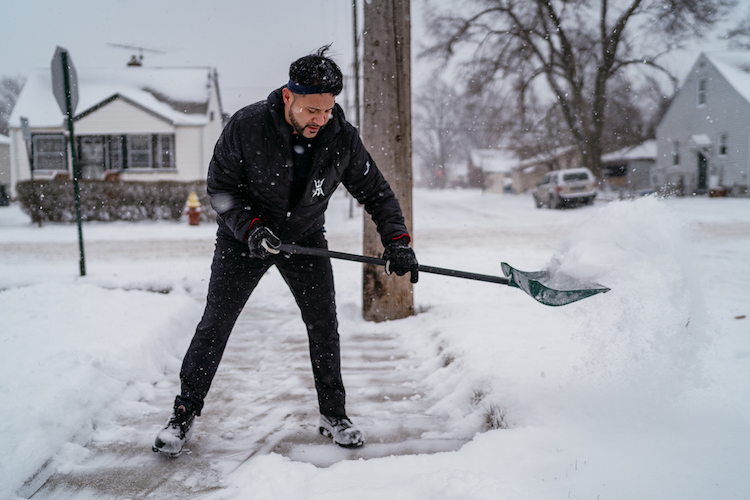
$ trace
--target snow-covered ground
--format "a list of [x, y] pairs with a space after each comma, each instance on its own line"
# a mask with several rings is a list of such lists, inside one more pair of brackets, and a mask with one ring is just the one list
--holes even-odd
[[[199, 496], [212, 499], [555, 499], [747, 499], [750, 493], [750, 317], [750, 200], [694, 198], [663, 200], [648, 198], [559, 211], [534, 209], [531, 197], [486, 194], [476, 191], [415, 191], [415, 247], [421, 264], [499, 275], [501, 260], [527, 271], [554, 265], [572, 276], [605, 284], [612, 291], [563, 307], [544, 307], [515, 288], [424, 274], [414, 289], [418, 316], [382, 324], [368, 324], [360, 318], [361, 267], [350, 262], [334, 262], [343, 343], [353, 346], [354, 334], [387, 332], [400, 350], [413, 351], [422, 364], [424, 399], [432, 402], [427, 411], [445, 425], [424, 433], [423, 439], [463, 436], [469, 441], [457, 451], [332, 460], [325, 466], [275, 452], [257, 454], [221, 476], [216, 488]], [[180, 361], [202, 311], [215, 227], [168, 223], [85, 223], [87, 277], [78, 277], [77, 229], [70, 225], [33, 226], [17, 207], [0, 207], [0, 394], [5, 404], [0, 426], [0, 499], [32, 493], [52, 471], [62, 477], [86, 467], [92, 443], [130, 443], [136, 432], [153, 432], [115, 424], [137, 415], [167, 415], [171, 402], [160, 388], [175, 386]], [[361, 209], [350, 220], [348, 199], [341, 193], [330, 205], [327, 228], [331, 249], [360, 253]], [[251, 298], [252, 308], [297, 322], [294, 303], [276, 272], [271, 272]], [[373, 436], [372, 405], [349, 391], [349, 415]], [[170, 463], [171, 468], [202, 459], [197, 451]], [[279, 414], [295, 413], [299, 400], [289, 399]], [[197, 424], [196, 433], [207, 436], [221, 431]], [[156, 458], [145, 445], [142, 463]], [[393, 401], [377, 402], [385, 413]], [[309, 396], [310, 387], [292, 388]]]

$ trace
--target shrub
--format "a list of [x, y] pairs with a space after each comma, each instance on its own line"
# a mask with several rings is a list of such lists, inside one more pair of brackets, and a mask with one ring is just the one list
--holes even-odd
[[[85, 221], [101, 221], [180, 220], [185, 211], [185, 204], [191, 191], [196, 191], [201, 203], [201, 220], [215, 220], [216, 215], [210, 205], [205, 182], [148, 181], [115, 181], [79, 180], [81, 219]], [[22, 209], [36, 221], [37, 217], [43, 221], [58, 222], [71, 222], [76, 220], [74, 189], [73, 180], [35, 180], [32, 187], [31, 181], [22, 181], [17, 184], [17, 199], [22, 204]]]

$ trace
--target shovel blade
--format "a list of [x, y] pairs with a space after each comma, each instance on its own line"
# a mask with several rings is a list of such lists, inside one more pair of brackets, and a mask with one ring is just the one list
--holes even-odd
[[586, 283], [556, 272], [553, 277], [549, 271], [526, 272], [516, 269], [506, 263], [502, 263], [503, 272], [509, 279], [508, 285], [522, 290], [539, 302], [548, 306], [561, 306], [601, 293], [605, 293], [610, 289], [594, 283]]

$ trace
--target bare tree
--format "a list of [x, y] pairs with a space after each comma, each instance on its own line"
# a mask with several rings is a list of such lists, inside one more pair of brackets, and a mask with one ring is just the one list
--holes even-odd
[[[636, 74], [633, 70], [660, 72], [676, 81], [659, 61], [664, 54], [680, 46], [688, 37], [699, 36], [735, 4], [734, 0], [471, 0], [467, 7], [450, 7], [448, 11], [435, 14], [430, 21], [436, 42], [426, 53], [449, 60], [466, 60], [469, 84], [477, 90], [498, 79], [508, 82], [518, 102], [522, 128], [537, 127], [541, 117], [551, 117], [553, 107], [564, 122], [571, 141], [580, 151], [584, 165], [599, 173], [605, 122], [615, 78], [626, 79]], [[475, 49], [469, 57], [464, 49], [468, 46]]]
[[729, 48], [736, 50], [750, 50], [750, 8], [735, 26], [735, 27], [726, 32], [723, 38], [727, 39]]
[[512, 126], [514, 113], [513, 106], [503, 89], [492, 86], [485, 86], [481, 92], [464, 91], [455, 103], [456, 116], [460, 122], [460, 130], [464, 144], [472, 148], [479, 149], [495, 148], [506, 142], [513, 128]]
[[608, 95], [601, 141], [603, 153], [610, 152], [628, 146], [639, 144], [645, 140], [655, 138], [655, 128], [665, 111], [673, 92], [664, 92], [659, 81], [652, 77], [638, 84], [626, 75], [616, 75], [608, 84]]
[[444, 188], [450, 164], [455, 162], [465, 155], [459, 130], [455, 91], [442, 81], [438, 80], [422, 88], [415, 102], [414, 123], [414, 154], [420, 159], [423, 172], [430, 187], [437, 188]]
[[9, 131], [8, 126], [8, 120], [25, 81], [24, 77], [19, 76], [15, 77], [3, 77], [0, 81], [0, 134], [7, 135]]
[[414, 153], [421, 161], [421, 165], [430, 187], [439, 188], [445, 187], [448, 173], [454, 165], [467, 162], [472, 149], [497, 148], [509, 135], [507, 105], [501, 94], [490, 88], [481, 93], [462, 92], [438, 79], [426, 84], [419, 90], [415, 100], [414, 125]]
[[553, 159], [557, 152], [573, 143], [570, 132], [564, 125], [564, 121], [560, 107], [550, 107], [538, 103], [534, 95], [529, 95], [527, 104], [525, 103], [524, 117], [513, 130], [511, 143], [517, 155], [521, 158], [526, 158], [539, 155]]

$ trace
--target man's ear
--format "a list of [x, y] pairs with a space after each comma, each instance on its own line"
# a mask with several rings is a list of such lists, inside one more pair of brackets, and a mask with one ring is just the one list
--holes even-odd
[[284, 87], [283, 89], [282, 87], [282, 93], [283, 101], [286, 105], [287, 104], [291, 102], [293, 98], [293, 94], [292, 93], [288, 88]]

